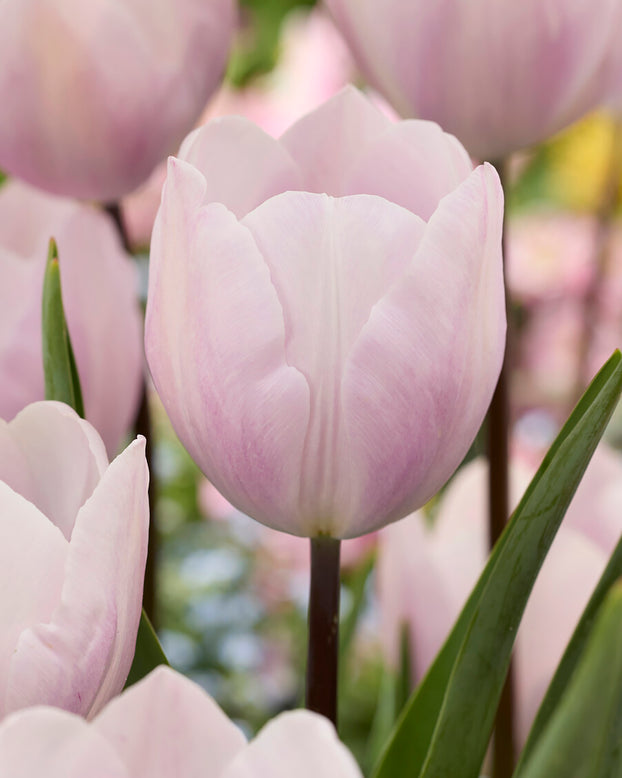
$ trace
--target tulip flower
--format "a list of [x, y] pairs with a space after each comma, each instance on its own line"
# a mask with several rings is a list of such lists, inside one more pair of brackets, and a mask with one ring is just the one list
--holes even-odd
[[273, 528], [304, 536], [355, 537], [399, 518], [431, 497], [458, 466], [481, 423], [501, 367], [505, 328], [500, 241], [503, 206], [498, 174], [488, 165], [473, 170], [464, 148], [432, 123], [409, 121], [394, 124], [354, 89], [349, 87], [296, 123], [277, 141], [241, 117], [215, 119], [186, 138], [178, 158], [171, 158], [153, 236], [146, 327], [146, 351], [155, 385], [179, 437], [214, 486], [238, 509]]
[[92, 207], [45, 194], [19, 182], [11, 181], [0, 189], [0, 272], [3, 279], [0, 292], [0, 418], [11, 419], [23, 406], [44, 398], [44, 384], [41, 339], [41, 306], [43, 278], [50, 236], [55, 237], [59, 250], [64, 307], [82, 386], [86, 417], [100, 432], [110, 454], [114, 454], [133, 421], [140, 397], [143, 369], [141, 317], [136, 297], [137, 280], [135, 270], [121, 246], [115, 229], [106, 214]]
[[460, 139], [472, 155], [481, 159], [495, 159], [543, 140], [622, 91], [619, 66], [619, 38], [622, 27], [622, 5], [616, 0], [524, 0], [518, 3], [507, 0], [448, 0], [430, 3], [425, 0], [387, 0], [380, 10], [376, 0], [325, 0], [335, 20], [350, 45], [359, 66], [369, 82], [383, 94], [401, 115], [433, 120]]
[[191, 129], [223, 73], [235, 19], [233, 0], [155, 0], [147, 5], [141, 0], [7, 0], [3, 5], [0, 32], [0, 102], [3, 111], [0, 126], [0, 168], [39, 187], [55, 193], [107, 201], [115, 199], [137, 187]]
[[[478, 458], [461, 469], [442, 497], [436, 518], [431, 527], [420, 512], [379, 533], [378, 591], [383, 645], [389, 661], [394, 664], [398, 661], [398, 648], [402, 624], [408, 626], [415, 679], [420, 679], [441, 647], [485, 564], [488, 552], [486, 487], [487, 464]], [[518, 736], [523, 742], [567, 643], [622, 531], [622, 455], [601, 444], [579, 487], [537, 580], [518, 632], [516, 646], [516, 689]], [[532, 468], [515, 458], [510, 469], [513, 505], [517, 504], [533, 474]]]
[[0, 608], [0, 716], [31, 705], [48, 704], [82, 715], [92, 715], [123, 688], [132, 661], [141, 609], [149, 514], [147, 498], [148, 472], [144, 453], [145, 439], [136, 440], [109, 465], [103, 443], [94, 428], [63, 403], [41, 402], [29, 406], [8, 423], [0, 420], [0, 542], [2, 593]]
[[247, 744], [242, 733], [199, 686], [168, 668], [160, 667], [114, 700], [90, 723], [63, 711], [40, 707], [13, 714], [0, 725], [0, 778], [38, 778], [42, 775], [53, 778], [144, 778], [280, 778], [295, 776], [299, 778], [361, 778], [361, 773], [349, 751], [338, 741], [333, 727], [321, 716], [305, 711], [286, 712], [269, 722], [254, 740]]

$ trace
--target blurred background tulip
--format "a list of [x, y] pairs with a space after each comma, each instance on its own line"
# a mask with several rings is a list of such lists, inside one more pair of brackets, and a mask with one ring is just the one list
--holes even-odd
[[505, 327], [500, 242], [503, 206], [498, 176], [490, 166], [473, 169], [462, 146], [432, 123], [392, 123], [358, 92], [350, 87], [295, 124], [277, 141], [241, 117], [216, 120], [187, 136], [178, 159], [171, 159], [152, 242], [145, 347], [154, 382], [181, 441], [219, 491], [238, 508], [269, 526], [303, 536], [353, 537], [397, 519], [432, 496], [459, 465], [481, 423], [501, 366]]
[[[420, 511], [379, 533], [378, 585], [380, 632], [387, 658], [394, 667], [399, 660], [399, 647], [402, 624], [408, 628], [414, 682], [420, 680], [443, 643], [483, 568], [488, 555], [486, 504], [487, 465], [483, 459], [476, 459], [461, 469], [434, 508], [435, 517], [431, 519]], [[516, 650], [516, 691], [519, 740], [524, 743], [532, 721], [575, 626], [622, 532], [622, 455], [601, 443], [579, 487], [536, 583], [517, 636]], [[513, 458], [511, 470], [512, 504], [517, 504], [535, 471], [530, 458], [520, 453]]]
[[332, 726], [321, 716], [305, 711], [290, 711], [273, 720], [248, 745], [243, 734], [200, 687], [168, 668], [159, 668], [113, 701], [90, 723], [62, 711], [41, 707], [14, 714], [0, 725], [0, 777], [38, 778], [42, 774], [67, 778], [126, 778], [143, 775], [159, 778], [202, 776], [206, 778], [280, 778], [288, 773], [303, 778], [361, 778], [361, 773], [348, 750], [339, 742]]
[[106, 214], [93, 207], [43, 193], [17, 181], [10, 181], [0, 189], [0, 271], [3, 280], [0, 286], [0, 418], [11, 419], [24, 405], [44, 398], [41, 340], [41, 303], [43, 276], [50, 237], [55, 237], [59, 250], [64, 305], [82, 387], [86, 416], [104, 438], [109, 455], [114, 455], [133, 421], [139, 400], [143, 373], [142, 324], [137, 299], [137, 276], [129, 258], [122, 248], [114, 227]]
[[385, 96], [401, 115], [433, 120], [458, 137], [475, 158], [493, 160], [545, 139], [588, 112], [622, 93], [619, 45], [619, 36], [622, 29], [622, 7], [617, 0], [555, 0], [545, 3], [535, 0], [519, 3], [508, 0], [477, 0], [467, 3], [456, 0], [428, 3], [423, 0], [389, 0], [380, 8], [374, 0], [325, 0], [367, 80]]
[[0, 101], [3, 110], [0, 125], [0, 168], [50, 192], [110, 202], [135, 188], [147, 178], [157, 163], [175, 150], [182, 137], [190, 130], [223, 75], [234, 26], [235, 8], [233, 0], [89, 0], [9, 0], [3, 4], [3, 18], [0, 30]]
[[144, 454], [145, 439], [137, 439], [109, 465], [103, 442], [93, 427], [62, 403], [42, 402], [28, 406], [9, 423], [0, 420], [0, 510], [2, 598], [0, 604], [0, 715], [33, 705], [47, 704], [83, 715], [92, 715], [123, 688], [132, 661], [141, 607], [149, 518], [147, 498], [148, 472]]

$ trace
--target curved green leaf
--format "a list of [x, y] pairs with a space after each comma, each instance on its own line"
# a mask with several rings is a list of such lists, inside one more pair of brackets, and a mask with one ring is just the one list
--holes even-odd
[[598, 613], [609, 591], [618, 578], [622, 577], [622, 538], [618, 543], [590, 599], [573, 634], [539, 709], [522, 752], [514, 774], [515, 778], [522, 777], [522, 771], [554, 712], [582, 655]]
[[613, 778], [622, 775], [622, 583], [613, 587], [601, 608], [580, 661], [567, 689], [521, 773], [524, 778]]
[[45, 399], [64, 402], [75, 410], [84, 419], [84, 410], [81, 389], [70, 338], [65, 317], [62, 296], [60, 273], [56, 243], [52, 238], [49, 244], [48, 258], [44, 278], [42, 302], [42, 341], [45, 393]]
[[137, 637], [135, 654], [125, 686], [127, 688], [143, 678], [159, 665], [169, 665], [168, 661], [153, 627], [143, 609], [141, 616]]
[[486, 750], [517, 629], [531, 589], [561, 521], [597, 444], [601, 437], [622, 391], [622, 356], [616, 351], [597, 375], [555, 440], [493, 551], [479, 580], [442, 649], [403, 713], [374, 773], [375, 778], [397, 778], [403, 776], [434, 778], [476, 778]]

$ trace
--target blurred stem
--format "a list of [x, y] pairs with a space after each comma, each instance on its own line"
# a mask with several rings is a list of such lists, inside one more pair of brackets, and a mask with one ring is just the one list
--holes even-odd
[[620, 182], [622, 178], [622, 118], [618, 118], [614, 125], [609, 164], [601, 201], [596, 214], [596, 225], [594, 259], [594, 272], [584, 300], [584, 326], [579, 348], [575, 393], [576, 399], [579, 399], [590, 379], [589, 357], [597, 323], [600, 297], [605, 284], [611, 258], [611, 238], [616, 209], [620, 200]]
[[[489, 513], [489, 540], [491, 550], [502, 533], [509, 517], [509, 439], [511, 422], [510, 415], [510, 352], [512, 337], [511, 307], [506, 276], [507, 203], [508, 196], [507, 159], [502, 159], [493, 163], [498, 171], [504, 191], [506, 202], [504, 213], [502, 243], [504, 262], [504, 281], [507, 321], [506, 349], [501, 371], [488, 413], [488, 450], [489, 470], [488, 491]], [[513, 666], [511, 663], [496, 714], [493, 747], [493, 778], [510, 778], [513, 772], [515, 757], [514, 726], [514, 699]]]
[[340, 540], [327, 537], [311, 538], [311, 574], [308, 619], [308, 646], [306, 684], [306, 708], [326, 716], [337, 727], [337, 709], [339, 630], [340, 564]]
[[[148, 550], [145, 573], [143, 596], [143, 607], [153, 626], [157, 630], [158, 625], [157, 612], [156, 587], [157, 533], [155, 515], [155, 500], [156, 482], [155, 471], [153, 467], [152, 430], [152, 424], [148, 398], [148, 383], [145, 375], [143, 382], [140, 401], [133, 428], [135, 434], [144, 436], [146, 440], [146, 458], [150, 474], [150, 480], [148, 493], [150, 516]], [[131, 255], [131, 247], [120, 204], [116, 201], [102, 205], [104, 209], [112, 219], [116, 227], [123, 246], [126, 252]]]

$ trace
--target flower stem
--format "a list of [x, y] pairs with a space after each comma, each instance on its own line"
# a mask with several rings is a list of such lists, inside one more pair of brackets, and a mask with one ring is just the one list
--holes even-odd
[[306, 684], [306, 708], [326, 716], [337, 727], [337, 699], [339, 631], [340, 563], [340, 540], [326, 537], [311, 538], [311, 574], [308, 619], [308, 646]]
[[[510, 299], [506, 276], [507, 200], [507, 160], [500, 160], [494, 163], [499, 174], [506, 198], [506, 207], [504, 215], [502, 243], [504, 259], [504, 278], [507, 320], [506, 346], [502, 368], [488, 413], [488, 451], [489, 471], [488, 490], [489, 512], [489, 541], [491, 549], [503, 531], [509, 515], [509, 439], [511, 422], [510, 413], [510, 354], [512, 330]], [[493, 778], [510, 778], [513, 772], [515, 759], [514, 720], [514, 698], [513, 665], [510, 664], [505, 684], [503, 688], [495, 721], [493, 752]]]

